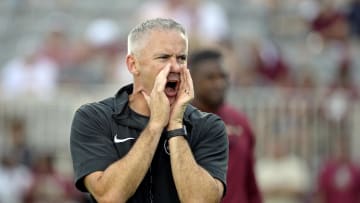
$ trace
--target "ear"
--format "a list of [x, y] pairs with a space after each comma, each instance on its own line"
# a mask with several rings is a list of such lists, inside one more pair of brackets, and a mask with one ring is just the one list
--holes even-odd
[[126, 61], [127, 67], [130, 73], [134, 75], [134, 76], [139, 74], [139, 71], [136, 66], [136, 61], [135, 57], [131, 54], [128, 54], [126, 57]]

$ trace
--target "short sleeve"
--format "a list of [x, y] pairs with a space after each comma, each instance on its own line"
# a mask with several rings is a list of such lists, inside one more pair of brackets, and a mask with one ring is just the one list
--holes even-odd
[[225, 126], [222, 120], [218, 116], [212, 115], [207, 117], [205, 121], [202, 125], [201, 129], [197, 143], [193, 148], [193, 153], [197, 163], [210, 173], [213, 177], [220, 180], [224, 185], [224, 189], [226, 189], [226, 177], [228, 162], [228, 135], [227, 137]]
[[84, 177], [92, 172], [105, 170], [109, 165], [117, 160], [117, 153], [111, 138], [111, 121], [107, 118], [106, 113], [99, 108], [95, 107], [91, 105], [84, 105], [77, 110], [74, 116], [71, 128], [70, 144], [70, 148], [73, 164], [75, 179], [75, 185], [80, 191], [87, 192], [83, 182]]

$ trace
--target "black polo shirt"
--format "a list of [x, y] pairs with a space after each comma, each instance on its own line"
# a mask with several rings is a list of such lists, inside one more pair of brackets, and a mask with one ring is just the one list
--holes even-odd
[[[87, 192], [83, 182], [84, 177], [89, 174], [96, 171], [103, 171], [111, 164], [125, 156], [148, 123], [149, 118], [138, 114], [130, 109], [128, 105], [128, 97], [132, 92], [133, 85], [128, 85], [119, 90], [115, 96], [99, 102], [87, 104], [80, 107], [76, 112], [73, 121], [71, 131], [70, 145], [75, 175], [75, 185], [80, 191]], [[228, 142], [225, 127], [223, 122], [217, 115], [202, 112], [195, 108], [189, 105], [186, 110], [183, 121], [188, 133], [188, 141], [196, 161], [201, 166], [209, 172], [209, 174], [221, 181], [226, 189], [226, 176], [228, 157]], [[179, 200], [173, 179], [170, 162], [170, 158], [167, 148], [167, 141], [163, 132], [150, 167], [146, 175], [135, 193], [128, 201], [132, 203], [159, 202], [179, 202]]]

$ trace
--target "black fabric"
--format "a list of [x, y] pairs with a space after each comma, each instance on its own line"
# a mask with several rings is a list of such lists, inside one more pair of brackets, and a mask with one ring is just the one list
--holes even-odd
[[[75, 185], [80, 191], [87, 192], [83, 182], [83, 178], [92, 172], [105, 170], [109, 165], [125, 156], [147, 124], [149, 118], [138, 114], [128, 107], [128, 97], [132, 90], [132, 85], [121, 88], [115, 96], [99, 102], [83, 105], [76, 111], [71, 128], [70, 145], [75, 175]], [[188, 133], [188, 141], [197, 163], [209, 172], [209, 174], [221, 181], [226, 189], [226, 177], [228, 153], [228, 142], [224, 124], [220, 118], [214, 114], [204, 113], [189, 105], [186, 110], [184, 117], [184, 124]], [[158, 202], [179, 202], [174, 182], [172, 176], [170, 162], [170, 157], [166, 149], [167, 144], [166, 135], [166, 131], [164, 131], [161, 137], [150, 168], [142, 182], [133, 196], [127, 201], [131, 203], [142, 202]], [[115, 143], [115, 139], [125, 139], [128, 138], [135, 138], [125, 142], [119, 143]]]

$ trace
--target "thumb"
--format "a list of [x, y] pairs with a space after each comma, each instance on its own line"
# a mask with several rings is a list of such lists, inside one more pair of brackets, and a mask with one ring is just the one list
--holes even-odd
[[141, 91], [141, 92], [145, 99], [148, 105], [150, 104], [150, 97], [145, 91]]

